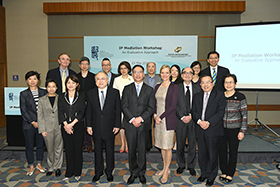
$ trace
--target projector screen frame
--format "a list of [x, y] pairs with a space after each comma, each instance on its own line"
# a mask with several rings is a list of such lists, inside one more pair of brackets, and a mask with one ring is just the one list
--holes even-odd
[[[215, 35], [214, 46], [216, 51], [218, 52], [217, 49], [217, 28], [228, 27], [233, 27], [252, 26], [257, 25], [255, 26], [262, 25], [267, 25], [280, 24], [280, 21], [272, 21], [270, 22], [253, 22], [247, 23], [233, 24], [219, 25], [215, 25]], [[236, 88], [236, 90], [245, 91], [256, 91], [273, 92], [278, 92], [280, 91], [280, 87], [278, 88]], [[238, 83], [238, 75], [236, 75], [237, 77], [237, 85]], [[234, 72], [229, 71], [232, 73]], [[221, 54], [220, 54], [221, 56], [223, 55]]]

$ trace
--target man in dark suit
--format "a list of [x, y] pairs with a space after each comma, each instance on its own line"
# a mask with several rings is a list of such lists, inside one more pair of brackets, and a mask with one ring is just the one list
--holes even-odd
[[212, 186], [217, 175], [218, 171], [218, 154], [220, 142], [223, 135], [224, 135], [223, 118], [225, 111], [226, 103], [226, 99], [223, 92], [216, 89], [213, 89], [214, 85], [212, 78], [208, 75], [204, 75], [201, 79], [201, 87], [203, 91], [194, 95], [193, 99], [192, 116], [193, 121], [197, 124], [195, 127], [195, 134], [198, 141], [198, 157], [199, 165], [201, 170], [201, 174], [197, 181], [202, 182], [207, 179], [206, 185]]
[[226, 68], [221, 66], [217, 65], [219, 61], [219, 56], [220, 56], [218, 52], [214, 51], [210, 52], [209, 52], [207, 56], [207, 62], [208, 62], [210, 66], [204, 69], [201, 73], [201, 75], [208, 75], [212, 77], [214, 84], [214, 88], [223, 92], [225, 91], [224, 85], [223, 80], [224, 82], [224, 76], [230, 73], [229, 69]]
[[68, 68], [69, 65], [71, 61], [70, 60], [70, 56], [66, 53], [61, 53], [58, 57], [59, 68], [52, 69], [47, 72], [46, 80], [51, 79], [51, 78], [56, 80], [58, 85], [58, 88], [56, 92], [57, 93], [59, 94], [65, 92], [66, 90], [65, 82], [66, 78], [70, 75], [76, 75], [76, 73], [72, 70]]
[[104, 167], [103, 156], [103, 144], [105, 144], [106, 160], [106, 167], [105, 172], [107, 176], [107, 180], [110, 182], [114, 180], [112, 173], [114, 166], [114, 145], [115, 135], [119, 130], [121, 126], [121, 107], [119, 91], [111, 87], [108, 87], [108, 76], [104, 72], [100, 72], [95, 75], [96, 84], [98, 88], [91, 89], [88, 93], [86, 114], [87, 128], [88, 133], [93, 136], [95, 151], [95, 175], [92, 180], [94, 182], [98, 181], [103, 174]]
[[195, 128], [195, 124], [192, 119], [191, 113], [192, 105], [191, 106], [193, 96], [197, 93], [201, 92], [201, 88], [193, 83], [192, 84], [192, 80], [194, 73], [191, 68], [187, 67], [182, 70], [181, 78], [185, 81], [182, 83], [177, 85], [179, 93], [178, 101], [176, 110], [177, 120], [176, 134], [177, 148], [176, 154], [178, 167], [177, 174], [183, 173], [185, 166], [185, 155], [184, 151], [186, 140], [187, 135], [188, 137], [188, 146], [189, 146], [188, 150], [187, 163], [188, 169], [191, 175], [194, 176], [196, 175], [195, 167], [196, 149]]
[[111, 63], [109, 59], [108, 58], [104, 58], [102, 61], [102, 69], [108, 76], [108, 83], [109, 87], [113, 87], [113, 83], [116, 76], [117, 78], [117, 75], [111, 72]]
[[[79, 62], [79, 66], [81, 70], [81, 72], [76, 75], [79, 80], [80, 84], [80, 88], [79, 92], [84, 93], [85, 95], [86, 100], [87, 98], [87, 92], [91, 89], [95, 88], [96, 87], [95, 78], [95, 74], [89, 72], [90, 62], [89, 58], [88, 58], [84, 56], [84, 57], [81, 58]], [[86, 148], [88, 152], [92, 152], [92, 138], [85, 130], [83, 148]], [[85, 129], [86, 127], [86, 122], [85, 124]]]
[[[128, 179], [127, 184], [132, 184], [139, 175], [140, 182], [145, 185], [146, 181], [145, 175], [146, 169], [146, 159], [147, 133], [151, 128], [151, 122], [150, 118], [154, 111], [155, 103], [155, 99], [154, 92], [153, 88], [149, 86], [143, 82], [144, 74], [144, 68], [140, 65], [135, 65], [132, 70], [133, 71], [132, 75], [134, 79], [134, 82], [126, 86], [123, 91], [122, 100], [122, 108], [124, 115], [124, 121], [123, 119], [128, 146], [129, 154], [129, 169], [131, 174]], [[136, 153], [138, 149], [138, 157]]]

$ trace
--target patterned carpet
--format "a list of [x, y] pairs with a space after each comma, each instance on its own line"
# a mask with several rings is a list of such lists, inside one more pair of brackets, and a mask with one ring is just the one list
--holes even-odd
[[[21, 187], [30, 186], [40, 186], [49, 187], [68, 186], [75, 187], [86, 186], [84, 187], [93, 186], [103, 186], [107, 187], [116, 186], [127, 186], [126, 182], [129, 176], [128, 162], [127, 160], [115, 162], [114, 181], [109, 183], [106, 179], [106, 175], [103, 175], [100, 180], [96, 183], [91, 182], [92, 178], [94, 175], [94, 166], [92, 162], [84, 162], [81, 179], [78, 183], [73, 177], [67, 182], [62, 181], [65, 171], [65, 162], [62, 169], [63, 175], [59, 177], [51, 176], [45, 176], [45, 173], [41, 173], [37, 170], [31, 177], [25, 176], [28, 170], [26, 161], [22, 161], [12, 159], [0, 160], [0, 186], [17, 186]], [[274, 162], [270, 164], [264, 163], [248, 163], [246, 164], [238, 163], [236, 172], [232, 183], [221, 182], [217, 177], [213, 187], [227, 186], [230, 187], [242, 187], [240, 186], [251, 187], [255, 186], [262, 187], [280, 187], [280, 171], [276, 167], [276, 163]], [[205, 182], [201, 183], [197, 182], [197, 179], [200, 173], [199, 165], [196, 166], [197, 175], [194, 177], [189, 175], [188, 171], [186, 170], [180, 175], [176, 174], [177, 165], [175, 160], [170, 164], [171, 173], [169, 177], [168, 183], [164, 184], [164, 186], [174, 186], [178, 187], [191, 186], [197, 187], [201, 186], [205, 186]], [[147, 185], [142, 185], [137, 178], [131, 186], [163, 186], [160, 182], [160, 178], [154, 175], [155, 172], [163, 168], [163, 163], [147, 163], [147, 171], [146, 173]], [[273, 134], [265, 132], [261, 133], [257, 132], [249, 132], [252, 134], [279, 147], [280, 147], [280, 139]], [[0, 149], [6, 145], [4, 136], [0, 140]], [[43, 167], [47, 167], [47, 163], [43, 163]]]

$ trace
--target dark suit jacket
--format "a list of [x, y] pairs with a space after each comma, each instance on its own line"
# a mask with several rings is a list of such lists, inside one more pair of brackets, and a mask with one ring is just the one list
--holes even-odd
[[111, 72], [111, 78], [109, 86], [110, 87], [112, 88], [113, 86], [114, 80], [118, 75], [115, 74]]
[[[176, 130], [177, 122], [176, 114], [176, 110], [178, 98], [178, 89], [176, 84], [172, 83], [170, 83], [170, 84], [167, 91], [165, 102], [165, 111], [161, 114], [160, 119], [166, 118], [166, 126], [167, 130]], [[158, 89], [161, 84], [159, 84], [155, 86], [155, 95]], [[155, 109], [154, 113], [156, 113], [157, 109], [157, 101], [155, 104]]]
[[[72, 105], [70, 105], [69, 100], [68, 92], [63, 93], [59, 95], [58, 104], [58, 110], [59, 124], [63, 124], [64, 121], [67, 121], [67, 123], [73, 122], [75, 118], [78, 119], [78, 123], [82, 122], [84, 118], [85, 108], [85, 97], [83, 93], [80, 93], [76, 91]], [[77, 125], [74, 125], [74, 129], [75, 127]]]
[[[30, 123], [33, 122], [37, 122], [37, 110], [35, 102], [32, 94], [30, 88], [27, 88], [27, 89], [21, 92], [20, 93], [20, 109], [23, 120], [22, 123], [22, 128], [25, 129], [30, 129], [33, 125]], [[38, 88], [39, 97], [41, 97], [48, 93], [47, 92], [45, 89]]]
[[[225, 91], [224, 84], [224, 76], [230, 73], [229, 69], [226, 68], [218, 65], [218, 70], [216, 79], [216, 83], [214, 87], [214, 88], [223, 92]], [[208, 67], [204, 69], [201, 73], [201, 75], [209, 75], [211, 77], [210, 67]]]
[[226, 103], [226, 99], [223, 92], [213, 89], [210, 94], [207, 105], [205, 113], [205, 118], [204, 120], [209, 122], [210, 126], [205, 130], [200, 127], [197, 123], [198, 120], [202, 118], [203, 102], [203, 100], [204, 92], [197, 93], [193, 98], [192, 118], [195, 123], [197, 124], [195, 129], [196, 137], [199, 138], [203, 134], [202, 131], [205, 131], [206, 136], [210, 137], [217, 136], [224, 136], [223, 118], [225, 111]]
[[[58, 68], [52, 69], [47, 72], [46, 80], [51, 79], [51, 78], [56, 80], [58, 85], [58, 88], [56, 92], [58, 94], [62, 93], [62, 82], [60, 73], [59, 66]], [[68, 68], [69, 72], [69, 75], [76, 75], [76, 73], [72, 70]]]
[[92, 128], [94, 135], [94, 139], [99, 139], [101, 138], [105, 140], [114, 137], [113, 129], [114, 127], [119, 128], [121, 127], [121, 107], [119, 91], [116, 89], [109, 87], [107, 87], [107, 91], [105, 100], [103, 108], [103, 110], [101, 110], [100, 101], [98, 92], [98, 88], [96, 86], [96, 88], [89, 90], [88, 95], [87, 101], [86, 118], [87, 127], [92, 127]]
[[[186, 124], [180, 119], [184, 116], [188, 116], [191, 112], [191, 110], [190, 106], [187, 106], [186, 103], [186, 98], [185, 94], [184, 83], [182, 83], [177, 85], [179, 94], [178, 98], [177, 109], [176, 107], [177, 123], [177, 128], [183, 128]], [[202, 91], [200, 86], [196, 85], [192, 82], [191, 81], [192, 87], [192, 99], [195, 94], [200, 92]]]
[[83, 78], [81, 74], [81, 72], [76, 75], [79, 80], [80, 84], [80, 88], [79, 92], [84, 93], [85, 95], [85, 99], [87, 99], [87, 92], [92, 89], [96, 87], [95, 78], [95, 74], [94, 74], [90, 72], [88, 72], [87, 77]]
[[[143, 84], [138, 98], [137, 95], [136, 88], [134, 82], [124, 87], [123, 91], [121, 104], [122, 102], [122, 110], [124, 114], [124, 119], [123, 123], [126, 130], [134, 130], [143, 131], [150, 130], [151, 128], [151, 122], [150, 118], [154, 112], [155, 100], [153, 88], [149, 86], [143, 82]], [[137, 128], [132, 124], [128, 122], [134, 117], [138, 117], [141, 116], [144, 121], [140, 127]]]

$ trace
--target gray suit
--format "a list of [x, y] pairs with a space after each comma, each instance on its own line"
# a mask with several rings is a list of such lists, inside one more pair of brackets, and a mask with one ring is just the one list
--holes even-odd
[[155, 85], [156, 85], [162, 82], [161, 78], [157, 75], [154, 76], [154, 81], [155, 79], [154, 84], [154, 85], [149, 85], [149, 75], [148, 74], [144, 77], [143, 82], [152, 87], [155, 88]]
[[63, 142], [58, 117], [58, 95], [55, 96], [55, 99], [53, 107], [52, 107], [47, 94], [46, 96], [40, 97], [38, 107], [38, 127], [39, 133], [46, 132], [48, 136], [44, 137], [45, 142], [48, 152], [47, 162], [49, 167], [50, 172], [61, 168], [63, 161]]

